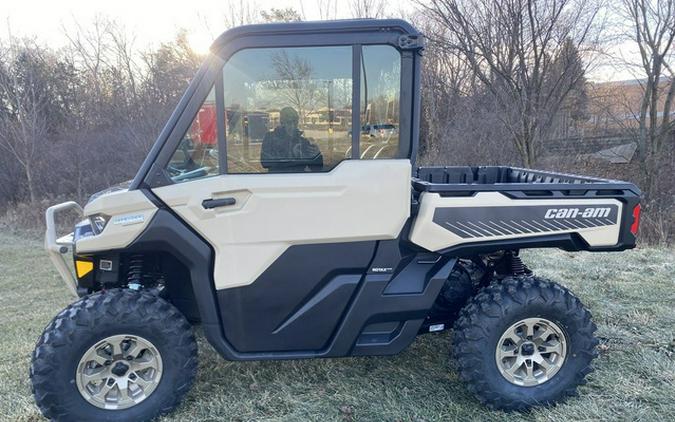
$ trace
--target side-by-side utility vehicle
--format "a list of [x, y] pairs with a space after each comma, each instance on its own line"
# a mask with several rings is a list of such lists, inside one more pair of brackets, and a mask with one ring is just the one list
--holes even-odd
[[[420, 73], [424, 38], [415, 28], [401, 20], [351, 20], [242, 26], [220, 35], [133, 180], [94, 195], [83, 208], [71, 201], [47, 210], [46, 248], [61, 277], [79, 299], [58, 314], [46, 328], [34, 351], [30, 373], [35, 399], [45, 417], [61, 420], [147, 420], [175, 408], [196, 377], [197, 353], [193, 325], [200, 324], [207, 341], [227, 360], [293, 359], [397, 354], [410, 345], [418, 334], [452, 329], [452, 349], [460, 376], [483, 404], [509, 410], [554, 403], [574, 393], [590, 371], [597, 341], [589, 311], [562, 285], [534, 276], [518, 255], [523, 248], [555, 247], [569, 251], [620, 251], [636, 246], [640, 191], [630, 183], [510, 167], [415, 167], [420, 117]], [[83, 219], [68, 236], [57, 237], [55, 215], [70, 208], [83, 213]], [[360, 127], [396, 127], [384, 136], [367, 136]]]

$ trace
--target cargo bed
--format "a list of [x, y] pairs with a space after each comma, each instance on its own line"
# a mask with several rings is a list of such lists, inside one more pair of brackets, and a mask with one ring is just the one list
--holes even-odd
[[631, 183], [606, 179], [560, 173], [503, 166], [483, 166], [479, 167], [459, 166], [444, 167], [438, 166], [431, 167], [419, 167], [415, 172], [413, 179], [413, 188], [419, 192], [433, 192], [444, 193], [474, 191], [515, 191], [522, 190], [528, 192], [562, 191], [574, 194], [578, 194], [584, 191], [600, 191], [595, 193], [602, 195], [622, 194], [618, 191], [628, 191], [639, 197], [640, 193], [639, 189]]
[[421, 167], [416, 170], [412, 182], [415, 201], [413, 211], [417, 213], [410, 237], [411, 241], [432, 251], [452, 253], [464, 252], [471, 253], [511, 248], [516, 249], [531, 247], [556, 247], [567, 250], [583, 250], [600, 251], [629, 249], [635, 246], [640, 193], [639, 189], [631, 183], [597, 178], [502, 166], [480, 167]]

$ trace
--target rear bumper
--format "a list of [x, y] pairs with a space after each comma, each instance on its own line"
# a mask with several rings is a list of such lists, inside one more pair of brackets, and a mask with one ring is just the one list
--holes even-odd
[[73, 251], [74, 245], [73, 233], [57, 238], [57, 232], [55, 216], [58, 213], [69, 210], [75, 210], [81, 215], [83, 215], [83, 210], [80, 205], [73, 201], [68, 201], [48, 208], [45, 215], [46, 221], [45, 247], [51, 260], [70, 292], [77, 297], [77, 280], [74, 274], [67, 264], [65, 254]]

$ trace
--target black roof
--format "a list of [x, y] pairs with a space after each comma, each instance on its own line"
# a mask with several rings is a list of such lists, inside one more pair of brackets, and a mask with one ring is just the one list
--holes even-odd
[[233, 28], [226, 31], [217, 38], [210, 47], [211, 51], [216, 52], [226, 44], [239, 37], [254, 35], [276, 35], [293, 34], [314, 35], [334, 33], [372, 32], [377, 31], [398, 32], [402, 35], [420, 35], [419, 31], [406, 21], [399, 19], [346, 19], [344, 20], [320, 21], [308, 21], [246, 25]]

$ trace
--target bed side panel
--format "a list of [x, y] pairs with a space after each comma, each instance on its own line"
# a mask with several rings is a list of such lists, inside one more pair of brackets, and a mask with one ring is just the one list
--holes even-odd
[[441, 251], [461, 244], [494, 241], [571, 233], [577, 233], [592, 247], [609, 247], [618, 244], [621, 226], [622, 202], [612, 198], [582, 199], [512, 199], [498, 192], [480, 192], [468, 197], [443, 197], [436, 193], [423, 192], [420, 196], [420, 206], [411, 231], [410, 240], [414, 243], [431, 251]]

